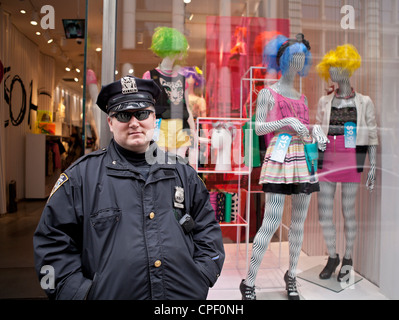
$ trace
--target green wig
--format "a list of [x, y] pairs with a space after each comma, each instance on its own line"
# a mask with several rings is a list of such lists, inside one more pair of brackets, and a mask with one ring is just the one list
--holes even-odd
[[187, 54], [188, 48], [189, 46], [186, 38], [181, 32], [176, 29], [167, 27], [157, 27], [153, 35], [152, 39], [152, 43], [150, 48], [155, 54], [161, 58], [172, 57], [183, 53], [184, 58]]
[[332, 50], [326, 54], [320, 63], [316, 67], [316, 69], [319, 74], [321, 78], [328, 82], [330, 77], [329, 70], [331, 67], [335, 67], [345, 69], [349, 71], [349, 74], [351, 77], [355, 70], [361, 66], [361, 57], [357, 50], [353, 45], [349, 44], [344, 44], [346, 45], [339, 46], [334, 50]]

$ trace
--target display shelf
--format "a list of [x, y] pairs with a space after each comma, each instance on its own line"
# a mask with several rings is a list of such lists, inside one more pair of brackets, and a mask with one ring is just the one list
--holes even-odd
[[[197, 137], [195, 145], [195, 168], [199, 174], [218, 176], [216, 179], [221, 179], [220, 175], [225, 175], [222, 178], [227, 180], [226, 174], [231, 179], [236, 179], [236, 183], [235, 187], [238, 194], [238, 209], [235, 222], [220, 222], [220, 228], [237, 228], [237, 269], [238, 265], [239, 247], [241, 240], [241, 227], [245, 228], [245, 253], [246, 259], [245, 264], [247, 273], [249, 265], [249, 240], [251, 201], [251, 194], [256, 193], [264, 193], [260, 191], [251, 191], [251, 177], [253, 162], [253, 135], [255, 134], [253, 128], [255, 103], [260, 82], [264, 87], [273, 83], [278, 79], [259, 79], [254, 76], [257, 74], [256, 69], [267, 69], [262, 67], [250, 67], [241, 79], [240, 96], [240, 116], [235, 118], [211, 117], [197, 118], [196, 129], [197, 127]], [[219, 136], [215, 139], [214, 134], [216, 130], [225, 131], [224, 135]], [[221, 163], [220, 158], [232, 160], [225, 163]], [[235, 135], [231, 132], [231, 127], [235, 127], [236, 131]], [[241, 186], [244, 177], [246, 186]], [[203, 150], [207, 150], [204, 157]], [[220, 153], [225, 153], [222, 158]], [[241, 205], [245, 200], [245, 206]], [[227, 136], [230, 132], [231, 137]], [[222, 188], [217, 189], [222, 191]]]
[[[198, 137], [195, 148], [196, 156], [197, 172], [208, 176], [212, 175], [216, 176], [215, 181], [221, 180], [215, 187], [220, 192], [232, 192], [238, 195], [238, 210], [236, 211], [235, 220], [231, 222], [220, 221], [220, 228], [237, 228], [236, 240], [237, 244], [237, 251], [241, 240], [241, 228], [245, 228], [246, 261], [248, 261], [249, 229], [250, 184], [246, 185], [242, 185], [241, 179], [245, 176], [249, 177], [246, 181], [250, 181], [250, 176], [252, 171], [251, 167], [244, 164], [243, 144], [244, 138], [243, 126], [248, 123], [251, 119], [240, 117], [241, 118], [203, 117], [199, 117], [196, 124]], [[201, 157], [199, 153], [200, 149], [207, 150], [205, 157]], [[229, 175], [228, 181], [221, 175]], [[240, 205], [245, 202], [245, 206]], [[227, 184], [224, 189], [224, 183]], [[245, 267], [248, 268], [248, 263]]]
[[236, 226], [246, 227], [248, 224], [248, 222], [243, 218], [239, 215], [237, 215], [236, 219], [239, 221], [231, 222], [220, 222], [220, 226], [223, 227], [238, 227]]

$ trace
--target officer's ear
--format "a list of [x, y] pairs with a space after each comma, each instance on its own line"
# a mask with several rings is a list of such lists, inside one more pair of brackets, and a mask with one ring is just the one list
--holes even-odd
[[112, 116], [111, 118], [108, 114], [107, 119], [107, 121], [111, 132], [113, 133], [112, 120], [113, 122]]

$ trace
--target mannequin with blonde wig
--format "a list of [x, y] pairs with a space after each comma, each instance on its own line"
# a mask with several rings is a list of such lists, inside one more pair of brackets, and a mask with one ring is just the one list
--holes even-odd
[[174, 28], [164, 27], [157, 27], [154, 32], [150, 49], [156, 56], [162, 59], [158, 67], [152, 70], [145, 72], [143, 76], [144, 79], [154, 79], [162, 90], [161, 97], [155, 106], [157, 118], [162, 119], [160, 129], [160, 137], [158, 141], [159, 147], [165, 150], [179, 155], [185, 159], [190, 146], [194, 145], [192, 138], [196, 135], [195, 125], [192, 113], [188, 105], [189, 101], [188, 92], [186, 89], [186, 79], [182, 74], [180, 64], [183, 62], [187, 55], [189, 47], [186, 37], [181, 32]]
[[332, 50], [324, 56], [323, 60], [318, 64], [316, 68], [321, 78], [328, 82], [330, 79], [330, 68], [332, 67], [339, 68], [346, 71], [350, 78], [356, 70], [360, 68], [362, 59], [356, 48], [353, 45], [347, 44], [346, 45], [338, 46], [336, 50]]
[[315, 69], [326, 82], [331, 81], [338, 84], [338, 88], [328, 95], [321, 98], [318, 105], [316, 121], [320, 129], [328, 136], [328, 143], [325, 152], [319, 160], [319, 171], [320, 191], [318, 198], [319, 221], [322, 227], [329, 255], [327, 264], [318, 277], [322, 279], [329, 279], [340, 263], [339, 255], [336, 251], [336, 230], [333, 220], [333, 206], [337, 183], [341, 183], [342, 197], [342, 211], [344, 218], [345, 239], [346, 247], [340, 270], [337, 276], [339, 282], [348, 281], [353, 263], [352, 258], [354, 243], [356, 238], [357, 230], [355, 203], [367, 152], [369, 156], [370, 166], [366, 185], [369, 191], [374, 190], [378, 139], [374, 105], [370, 98], [357, 92], [352, 88], [350, 79], [354, 73], [361, 65], [361, 56], [353, 45], [345, 44], [327, 53]]

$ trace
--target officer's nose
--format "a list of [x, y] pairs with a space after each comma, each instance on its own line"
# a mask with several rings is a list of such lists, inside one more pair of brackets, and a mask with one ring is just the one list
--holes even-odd
[[140, 121], [134, 116], [132, 116], [129, 122], [129, 127], [138, 127], [140, 125]]

